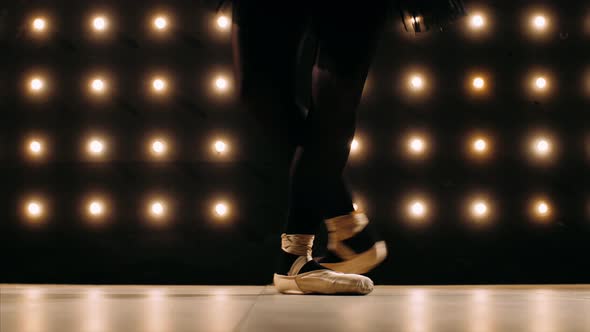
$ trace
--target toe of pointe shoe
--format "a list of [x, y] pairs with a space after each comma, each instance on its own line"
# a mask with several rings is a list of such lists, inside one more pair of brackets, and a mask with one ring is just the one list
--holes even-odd
[[374, 288], [373, 281], [368, 277], [356, 274], [347, 274], [326, 269], [324, 270], [316, 270], [292, 276], [288, 276], [276, 274], [274, 276], [274, 285], [279, 292], [287, 294], [352, 294], [365, 295], [370, 293]]

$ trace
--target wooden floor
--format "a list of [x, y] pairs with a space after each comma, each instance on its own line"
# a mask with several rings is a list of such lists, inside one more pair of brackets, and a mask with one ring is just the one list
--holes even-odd
[[377, 286], [372, 294], [365, 296], [319, 296], [278, 294], [272, 286], [97, 286], [62, 285], [0, 285], [0, 332], [84, 332], [119, 331], [123, 332], [238, 331], [272, 332], [349, 331], [404, 331], [419, 332], [440, 331], [459, 332], [463, 331], [482, 332], [513, 331], [550, 332], [590, 332], [590, 285], [438, 286]]

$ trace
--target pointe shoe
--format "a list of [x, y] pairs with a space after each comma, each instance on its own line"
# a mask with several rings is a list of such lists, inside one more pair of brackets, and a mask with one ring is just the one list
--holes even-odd
[[287, 252], [299, 256], [292, 264], [290, 269], [286, 275], [275, 273], [273, 279], [275, 288], [280, 292], [286, 294], [355, 294], [364, 295], [370, 293], [374, 287], [372, 280], [368, 277], [356, 274], [349, 274], [331, 270], [320, 265], [312, 259], [311, 254], [314, 235], [300, 234], [288, 234], [282, 233], [282, 249]]
[[355, 211], [349, 214], [324, 220], [328, 230], [328, 250], [326, 256], [314, 259], [323, 266], [336, 271], [344, 273], [362, 274], [368, 272], [384, 261], [388, 253], [387, 247], [385, 241], [375, 241], [375, 235], [371, 233], [368, 227], [369, 221], [366, 215], [362, 212]]

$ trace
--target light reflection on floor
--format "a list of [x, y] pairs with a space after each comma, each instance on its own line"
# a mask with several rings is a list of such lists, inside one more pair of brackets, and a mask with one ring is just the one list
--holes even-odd
[[369, 296], [302, 296], [277, 294], [273, 286], [143, 286], [23, 285], [0, 285], [0, 331], [5, 332], [95, 332], [118, 331], [133, 332], [225, 331], [388, 331], [427, 332], [433, 331], [478, 332], [507, 331], [555, 332], [568, 331], [590, 332], [590, 285], [480, 286], [378, 286]]

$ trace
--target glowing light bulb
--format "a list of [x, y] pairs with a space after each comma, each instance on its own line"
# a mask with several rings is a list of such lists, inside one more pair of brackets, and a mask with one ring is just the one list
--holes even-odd
[[547, 82], [545, 78], [543, 77], [539, 77], [535, 79], [535, 85], [537, 89], [542, 90], [546, 88], [547, 84]]
[[485, 151], [487, 147], [487, 143], [484, 139], [480, 138], [478, 139], [476, 139], [473, 143], [473, 150], [480, 153], [485, 152]]
[[43, 18], [35, 18], [32, 23], [32, 27], [35, 32], [41, 32], [45, 31], [46, 27], [46, 20]]
[[359, 207], [357, 203], [353, 203], [353, 207], [354, 211], [358, 211]]
[[88, 144], [88, 152], [92, 155], [96, 155], [94, 156], [101, 155], [104, 151], [105, 147], [103, 141], [99, 139], [92, 139]]
[[410, 78], [410, 85], [413, 90], [422, 90], [423, 86], [424, 86], [424, 82], [422, 77], [418, 75], [415, 75]]
[[106, 86], [105, 82], [101, 79], [93, 79], [90, 84], [91, 88], [94, 93], [102, 93], [106, 90]]
[[418, 200], [411, 202], [408, 207], [408, 213], [412, 218], [417, 219], [423, 218], [426, 214], [426, 207], [425, 203], [419, 200]]
[[158, 30], [163, 30], [167, 27], [168, 23], [167, 19], [166, 18], [162, 16], [159, 16], [154, 19], [154, 27]]
[[155, 91], [160, 93], [164, 91], [166, 87], [166, 83], [163, 79], [159, 78], [153, 79], [152, 86]]
[[533, 149], [534, 148], [535, 153], [539, 156], [545, 156], [549, 154], [551, 149], [551, 145], [549, 141], [547, 139], [543, 138], [539, 138], [534, 141]]
[[36, 218], [40, 217], [43, 211], [42, 203], [35, 201], [32, 202], [28, 203], [27, 208], [28, 215], [33, 218]]
[[488, 215], [488, 206], [486, 202], [482, 200], [477, 200], [472, 203], [471, 210], [472, 216], [479, 219], [483, 218]]
[[152, 152], [157, 155], [161, 155], [164, 154], [166, 150], [166, 143], [160, 140], [156, 140], [154, 141], [153, 141], [151, 146], [152, 148]]
[[534, 201], [533, 200], [532, 209], [532, 217], [540, 221], [545, 221], [549, 219], [552, 213], [550, 203], [548, 202], [544, 199], [538, 199]]
[[98, 16], [94, 18], [93, 17], [92, 24], [93, 28], [98, 32], [101, 32], [106, 30], [107, 26], [107, 19], [103, 16]]
[[214, 208], [215, 214], [219, 217], [223, 217], [227, 216], [229, 209], [226, 203], [217, 203]]
[[40, 154], [42, 150], [42, 146], [40, 142], [36, 140], [32, 140], [29, 145], [29, 149], [32, 154], [36, 155]]
[[216, 141], [214, 144], [214, 148], [217, 153], [221, 153], [225, 152], [227, 147], [225, 142], [221, 141]]
[[411, 137], [410, 137], [407, 144], [408, 152], [413, 155], [420, 155], [424, 153], [426, 149], [426, 143], [424, 139], [420, 137], [415, 136]]
[[472, 17], [470, 21], [472, 29], [473, 28], [478, 29], [483, 27], [485, 23], [484, 17], [482, 15], [478, 14], [477, 14], [473, 16]]
[[478, 90], [484, 89], [485, 83], [484, 79], [480, 77], [475, 77], [473, 81], [473, 87]]
[[359, 141], [357, 139], [353, 139], [350, 146], [351, 150], [351, 152], [355, 152], [359, 150], [360, 146]]
[[151, 203], [151, 212], [153, 216], [159, 217], [163, 216], [165, 208], [163, 203], [158, 201]]
[[88, 211], [91, 216], [99, 216], [103, 214], [104, 210], [104, 205], [102, 202], [98, 201], [92, 201], [88, 206]]
[[44, 81], [42, 78], [36, 77], [30, 80], [30, 90], [33, 92], [37, 92], [41, 91], [44, 87]]
[[224, 15], [222, 15], [217, 18], [217, 26], [222, 30], [226, 30], [230, 25], [230, 19], [226, 16]]
[[533, 25], [537, 30], [541, 30], [545, 29], [547, 25], [547, 21], [545, 17], [541, 15], [538, 15], [533, 18]]
[[226, 91], [228, 88], [228, 84], [229, 86], [227, 79], [226, 79], [223, 77], [218, 77], [215, 81], [215, 86], [218, 91]]

